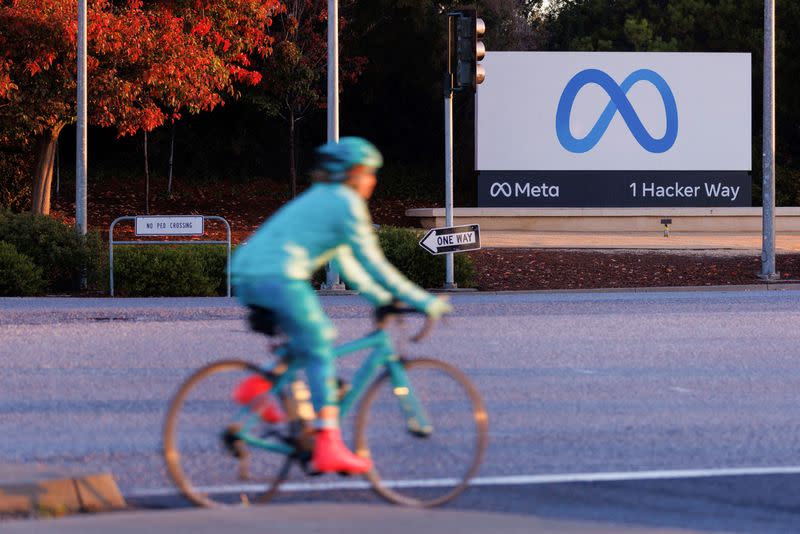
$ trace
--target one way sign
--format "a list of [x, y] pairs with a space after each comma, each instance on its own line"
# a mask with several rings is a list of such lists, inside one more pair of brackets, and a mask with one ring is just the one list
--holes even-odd
[[435, 255], [456, 252], [460, 252], [480, 249], [480, 233], [479, 224], [471, 225], [430, 229], [419, 243], [422, 248]]

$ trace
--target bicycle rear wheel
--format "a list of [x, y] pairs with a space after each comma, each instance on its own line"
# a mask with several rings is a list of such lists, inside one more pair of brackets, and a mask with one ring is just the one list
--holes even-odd
[[429, 434], [409, 429], [398, 397], [407, 394], [404, 387], [395, 387], [388, 373], [376, 380], [366, 393], [357, 415], [355, 432], [356, 448], [361, 453], [368, 451], [373, 463], [373, 469], [366, 475], [377, 493], [391, 502], [412, 506], [437, 506], [452, 500], [466, 488], [471, 477], [477, 472], [488, 441], [488, 418], [480, 395], [466, 376], [453, 366], [433, 359], [416, 359], [403, 362], [410, 389], [419, 401], [432, 427]]
[[[208, 507], [246, 504], [252, 501], [263, 501], [271, 498], [287, 475], [291, 464], [291, 458], [285, 454], [247, 445], [236, 436], [243, 422], [248, 420], [252, 427], [247, 433], [273, 443], [285, 444], [291, 441], [292, 433], [288, 420], [277, 424], [268, 424], [250, 410], [235, 403], [232, 397], [234, 389], [246, 378], [264, 374], [261, 369], [245, 361], [216, 361], [198, 370], [183, 383], [170, 404], [163, 431], [163, 452], [169, 474], [184, 495], [195, 504]], [[248, 405], [254, 410], [269, 393], [262, 393]], [[279, 400], [284, 414], [288, 413], [282, 394]]]

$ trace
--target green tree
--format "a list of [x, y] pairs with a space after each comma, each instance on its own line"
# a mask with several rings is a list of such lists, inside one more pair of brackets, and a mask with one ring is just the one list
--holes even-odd
[[[224, 2], [184, 0], [162, 0], [145, 3], [141, 0], [89, 0], [87, 8], [87, 55], [89, 120], [92, 124], [107, 127], [114, 126], [121, 135], [132, 135], [140, 130], [149, 131], [185, 111], [191, 113], [210, 110], [223, 102], [223, 96], [235, 93], [235, 82], [258, 83], [261, 75], [248, 69], [250, 55], [267, 56], [272, 41], [267, 32], [273, 12], [280, 6], [278, 0], [228, 0]], [[76, 120], [77, 4], [76, 0], [15, 0], [0, 3], [0, 144], [35, 145], [37, 154], [34, 175], [32, 212], [47, 214], [50, 208], [50, 192], [56, 143], [63, 128]]]
[[[273, 26], [273, 35], [276, 40], [272, 55], [263, 62], [263, 77], [260, 86], [249, 91], [248, 100], [269, 117], [277, 117], [287, 124], [289, 145], [289, 168], [292, 197], [297, 192], [296, 131], [299, 123], [313, 111], [325, 105], [327, 72], [327, 0], [290, 0], [285, 2], [285, 10], [276, 17], [276, 22]], [[340, 90], [344, 84], [354, 82], [360, 74], [366, 61], [363, 57], [356, 57], [340, 52]], [[340, 47], [346, 50], [350, 36], [347, 18], [339, 17]], [[344, 1], [340, 6], [344, 11], [351, 2]]]

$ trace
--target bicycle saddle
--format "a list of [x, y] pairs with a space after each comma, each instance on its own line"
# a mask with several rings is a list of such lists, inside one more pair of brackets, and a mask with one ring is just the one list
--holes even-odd
[[253, 331], [259, 332], [269, 336], [275, 336], [279, 334], [279, 330], [275, 313], [271, 310], [266, 308], [255, 306], [249, 306], [251, 311], [248, 317], [250, 326]]

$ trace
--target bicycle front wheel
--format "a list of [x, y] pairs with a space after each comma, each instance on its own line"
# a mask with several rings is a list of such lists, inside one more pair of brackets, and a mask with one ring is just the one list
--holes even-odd
[[[248, 428], [247, 435], [256, 437], [266, 443], [274, 443], [277, 448], [291, 441], [291, 430], [288, 422], [273, 424], [263, 421], [253, 410], [258, 411], [269, 392], [253, 398], [248, 407], [242, 407], [233, 400], [232, 393], [243, 380], [263, 373], [259, 368], [245, 361], [216, 361], [197, 371], [184, 382], [170, 404], [163, 431], [163, 452], [169, 474], [184, 495], [195, 504], [208, 507], [245, 504], [270, 498], [287, 475], [291, 462], [288, 455], [260, 447], [249, 446], [237, 435], [245, 424]], [[281, 402], [283, 414], [287, 414], [285, 403]]]
[[[478, 470], [488, 439], [488, 418], [480, 395], [466, 376], [453, 366], [433, 359], [417, 359], [402, 362], [408, 386], [395, 384], [388, 373], [376, 380], [365, 395], [357, 416], [355, 429], [356, 449], [362, 454], [368, 451], [373, 463], [373, 469], [366, 475], [377, 493], [391, 502], [412, 506], [436, 506], [450, 501], [466, 488], [470, 479]], [[409, 411], [402, 409], [403, 396], [413, 395], [425, 420], [424, 429], [418, 426], [419, 421], [409, 419]]]

